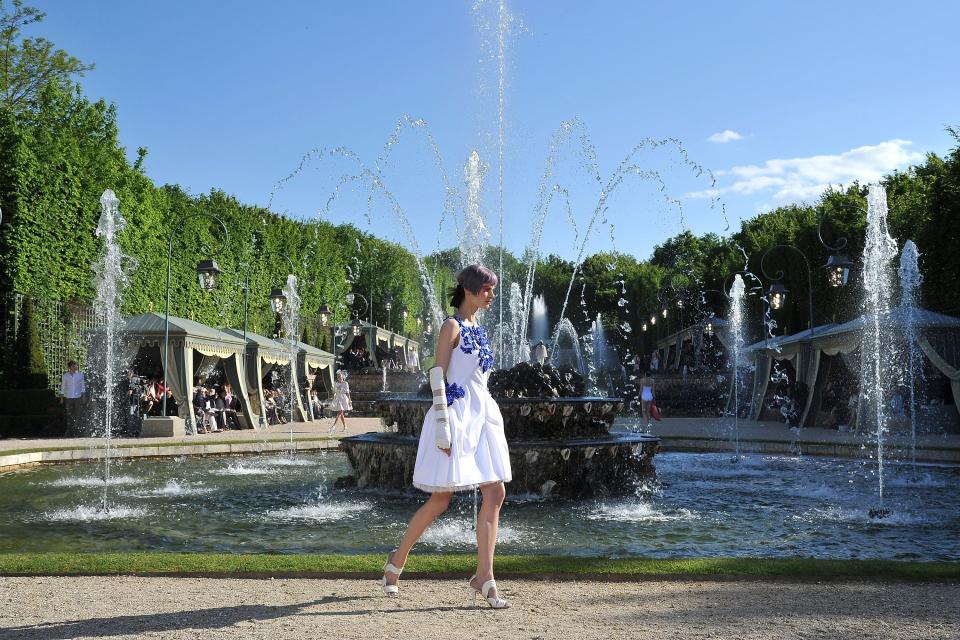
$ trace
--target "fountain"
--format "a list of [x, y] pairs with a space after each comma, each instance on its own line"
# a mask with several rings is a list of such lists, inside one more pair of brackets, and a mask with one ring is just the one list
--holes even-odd
[[542, 295], [538, 295], [533, 298], [532, 309], [532, 338], [533, 342], [544, 341], [548, 340], [548, 320], [546, 303]]
[[294, 455], [296, 451], [296, 445], [294, 440], [293, 423], [297, 419], [298, 401], [298, 387], [296, 377], [296, 373], [299, 350], [299, 337], [300, 299], [297, 289], [297, 279], [295, 275], [289, 273], [283, 291], [286, 300], [283, 307], [282, 318], [284, 332], [288, 348], [289, 366], [289, 375], [287, 385], [286, 401], [288, 405], [290, 432], [290, 455]]
[[124, 228], [125, 222], [119, 211], [119, 201], [113, 191], [108, 189], [103, 192], [100, 202], [102, 212], [95, 233], [104, 239], [104, 250], [101, 258], [95, 265], [95, 281], [97, 293], [94, 307], [100, 330], [91, 335], [96, 344], [89, 351], [88, 368], [102, 374], [102, 380], [94, 386], [98, 408], [98, 413], [102, 412], [104, 448], [103, 466], [103, 490], [99, 509], [107, 513], [110, 509], [108, 490], [111, 482], [111, 453], [115, 395], [123, 352], [121, 329], [123, 320], [120, 310], [123, 293], [129, 281], [123, 261], [130, 260], [120, 252], [117, 236]]
[[871, 517], [886, 517], [890, 511], [884, 507], [884, 441], [887, 429], [887, 415], [885, 391], [891, 378], [890, 346], [892, 338], [889, 320], [892, 278], [891, 265], [897, 251], [896, 243], [888, 234], [886, 193], [881, 185], [871, 185], [868, 194], [867, 228], [863, 257], [864, 291], [864, 310], [868, 321], [865, 327], [861, 359], [861, 393], [873, 412], [871, 418], [874, 422], [877, 454], [877, 471], [879, 506], [871, 510]]
[[482, 186], [482, 182], [486, 167], [482, 165], [478, 151], [473, 150], [469, 155], [464, 171], [464, 181], [467, 187], [467, 198], [464, 219], [464, 226], [459, 245], [461, 268], [471, 264], [481, 264], [490, 238], [481, 210], [480, 193]]
[[[644, 434], [610, 434], [615, 416], [624, 408], [622, 398], [584, 396], [585, 380], [572, 369], [526, 363], [521, 363], [512, 369], [493, 371], [488, 385], [501, 410], [513, 471], [510, 493], [530, 493], [572, 498], [577, 497], [632, 494], [636, 489], [638, 481], [653, 474], [652, 460], [660, 439]], [[391, 432], [365, 434], [342, 439], [341, 444], [354, 470], [354, 475], [341, 479], [341, 486], [355, 485], [359, 488], [403, 490], [410, 487], [421, 427], [432, 400], [425, 395], [414, 399], [398, 398], [377, 403], [378, 413]]]
[[[521, 360], [513, 368], [494, 371], [488, 383], [502, 411], [514, 475], [513, 487], [521, 491], [570, 497], [629, 493], [635, 490], [637, 479], [652, 472], [652, 462], [659, 440], [649, 435], [614, 435], [609, 432], [615, 417], [623, 408], [622, 398], [587, 396], [583, 374], [586, 368], [577, 333], [571, 320], [560, 315], [552, 339], [551, 364], [531, 364]], [[360, 488], [399, 489], [410, 487], [421, 427], [432, 400], [427, 393], [420, 397], [382, 397], [374, 406], [392, 433], [372, 433], [344, 438], [341, 442], [355, 473], [341, 479], [341, 486], [355, 485]], [[481, 212], [480, 196], [484, 169], [477, 151], [471, 151], [464, 170], [467, 196], [460, 246], [460, 265], [482, 263], [489, 236]], [[526, 310], [518, 284], [510, 284], [513, 334], [510, 339], [517, 361], [526, 349]], [[546, 337], [546, 309], [541, 297], [533, 312], [534, 334]], [[503, 344], [505, 326], [502, 321], [492, 328], [497, 342]]]
[[[621, 398], [587, 395], [587, 381], [581, 372], [583, 364], [574, 331], [571, 352], [576, 353], [576, 366], [520, 362], [510, 369], [495, 370], [490, 375], [488, 386], [501, 411], [514, 474], [511, 491], [568, 497], [598, 496], [628, 494], [635, 491], [638, 480], [653, 473], [652, 461], [660, 439], [644, 434], [610, 434], [610, 428], [625, 404]], [[423, 420], [432, 403], [427, 387], [416, 397], [388, 397], [377, 403], [376, 408], [389, 432], [369, 433], [342, 439], [341, 444], [354, 470], [354, 475], [341, 478], [341, 486], [399, 490], [410, 487]], [[574, 330], [568, 319], [556, 332], [562, 336]]]
[[[676, 169], [687, 192], [690, 177], [713, 183], [712, 175], [690, 159], [677, 139], [645, 139], [634, 145], [607, 178], [601, 174], [597, 153], [584, 123], [576, 118], [562, 122], [552, 136], [532, 215], [531, 237], [524, 256], [525, 276], [522, 283], [510, 282], [503, 270], [503, 177], [505, 44], [512, 22], [503, 0], [497, 6], [497, 20], [483, 22], [495, 36], [498, 80], [498, 196], [501, 290], [510, 293], [499, 296], [497, 317], [480, 318], [494, 342], [498, 365], [529, 375], [524, 365], [529, 356], [528, 329], [532, 329], [533, 344], [540, 340], [550, 343], [552, 364], [537, 373], [548, 377], [568, 365], [579, 376], [588, 370], [576, 328], [566, 314], [570, 294], [595, 232], [607, 225], [613, 243], [615, 233], [608, 219], [610, 200], [622, 184], [636, 180], [654, 193], [650, 205], [676, 211], [682, 227], [683, 203], [671, 195], [673, 184], [667, 171]], [[384, 146], [383, 153], [370, 166], [348, 148], [315, 149], [307, 153], [294, 171], [275, 185], [268, 207], [282, 186], [303, 172], [313, 158], [331, 157], [351, 163], [319, 213], [325, 215], [346, 186], [358, 185], [366, 189], [366, 217], [371, 224], [375, 201], [384, 203], [391, 224], [398, 229], [416, 260], [427, 303], [438, 327], [444, 314], [436, 286], [427, 268], [410, 220], [389, 186], [384, 170], [390, 165], [390, 157], [408, 130], [422, 134], [432, 153], [444, 188], [444, 204], [439, 227], [450, 243], [448, 222], [453, 222], [460, 251], [460, 264], [483, 263], [489, 252], [490, 235], [483, 217], [481, 197], [486, 166], [479, 151], [471, 149], [463, 170], [464, 188], [452, 183], [437, 144], [423, 120], [403, 116]], [[529, 432], [519, 428], [514, 435], [523, 443], [532, 438], [554, 439], [577, 435], [598, 441], [584, 446], [591, 454], [582, 460], [573, 455], [578, 446], [560, 446], [568, 454], [563, 461], [570, 467], [591, 461], [587, 466], [599, 467], [603, 444], [612, 446], [610, 454], [618, 456], [636, 447], [649, 460], [653, 449], [640, 439], [623, 449], [608, 430], [623, 403], [619, 398], [575, 397], [522, 398], [515, 394], [500, 398], [505, 415], [514, 410], [507, 405], [517, 404], [516, 412], [523, 418], [533, 415], [536, 422]], [[401, 398], [380, 399], [387, 423], [399, 429], [392, 449], [375, 440], [348, 439], [344, 445], [358, 466], [356, 481], [362, 486], [400, 485], [408, 479], [413, 459], [409, 454], [427, 404], [407, 398], [407, 404], [419, 406], [420, 418], [395, 419]], [[534, 283], [544, 229], [554, 203], [566, 207], [567, 220], [573, 229], [575, 260], [552, 338], [548, 336], [546, 309], [542, 297], [534, 297]], [[571, 149], [577, 176], [590, 183], [590, 216], [580, 228], [574, 218], [575, 202], [561, 172], [565, 154]], [[371, 480], [373, 473], [384, 479], [381, 466], [388, 457], [409, 461], [393, 479]], [[538, 484], [526, 481], [525, 486], [539, 488], [550, 479], [557, 493], [576, 492], [563, 478], [550, 478]], [[380, 456], [360, 456], [358, 447], [371, 445], [381, 447]], [[620, 275], [621, 306], [626, 314], [625, 286]], [[622, 320], [618, 329], [629, 338], [630, 324]], [[509, 301], [510, 321], [505, 323], [503, 307]], [[603, 339], [590, 341], [600, 345], [599, 357], [603, 357]], [[580, 414], [591, 428], [577, 426]], [[555, 447], [555, 440], [543, 447]], [[611, 489], [597, 488], [599, 494]]]
[[732, 345], [732, 397], [732, 416], [733, 420], [732, 437], [734, 445], [734, 453], [733, 462], [738, 462], [741, 458], [739, 435], [739, 398], [742, 381], [741, 368], [745, 363], [746, 359], [741, 357], [744, 349], [743, 327], [744, 323], [744, 305], [745, 284], [741, 275], [737, 274], [734, 279], [730, 292], [730, 325]]
[[555, 327], [552, 339], [552, 347], [550, 351], [550, 361], [572, 367], [581, 373], [586, 371], [580, 347], [580, 340], [575, 328], [569, 318], [562, 318]]
[[908, 384], [909, 394], [909, 412], [911, 428], [911, 461], [914, 481], [918, 478], [916, 461], [917, 429], [916, 419], [918, 408], [916, 393], [916, 384], [923, 375], [922, 369], [919, 365], [920, 357], [918, 353], [917, 316], [916, 312], [919, 305], [920, 287], [923, 279], [919, 267], [919, 252], [912, 240], [907, 240], [901, 252], [899, 271], [900, 287], [900, 310], [905, 315], [903, 319], [904, 327], [904, 341], [908, 356], [905, 378]]
[[522, 292], [518, 283], [510, 283], [509, 292], [510, 330], [509, 342], [507, 342], [509, 350], [504, 361], [512, 366], [529, 358], [529, 350], [526, 344], [521, 341], [521, 326], [526, 323], [526, 319], [522, 315]]

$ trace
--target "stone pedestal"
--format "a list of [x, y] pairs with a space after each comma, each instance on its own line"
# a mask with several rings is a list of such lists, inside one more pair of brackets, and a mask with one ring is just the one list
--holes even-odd
[[185, 420], [177, 416], [157, 417], [148, 417], [143, 419], [142, 424], [141, 437], [164, 437], [185, 436]]

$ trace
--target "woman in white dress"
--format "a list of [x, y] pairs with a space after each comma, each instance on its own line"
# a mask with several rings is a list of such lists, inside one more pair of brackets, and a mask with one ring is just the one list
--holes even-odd
[[337, 421], [339, 420], [343, 427], [344, 432], [346, 431], [345, 416], [345, 412], [353, 409], [349, 385], [346, 379], [346, 372], [342, 369], [337, 372], [333, 398], [330, 407], [331, 411], [336, 413], [330, 429], [331, 434], [336, 431]]
[[490, 308], [498, 278], [492, 271], [478, 265], [470, 265], [461, 271], [450, 303], [458, 312], [445, 320], [440, 329], [436, 350], [436, 367], [431, 370], [431, 385], [434, 389], [434, 405], [426, 414], [420, 437], [413, 479], [414, 486], [431, 494], [430, 498], [413, 516], [399, 545], [388, 557], [381, 585], [388, 596], [398, 595], [397, 582], [412, 547], [434, 520], [447, 509], [453, 492], [479, 488], [482, 498], [476, 529], [478, 551], [476, 573], [469, 582], [473, 595], [482, 594], [492, 608], [505, 608], [510, 604], [498, 596], [493, 573], [493, 559], [499, 523], [499, 512], [505, 496], [504, 483], [513, 479], [500, 409], [487, 391], [487, 381], [493, 357], [484, 329], [477, 324], [476, 313]]

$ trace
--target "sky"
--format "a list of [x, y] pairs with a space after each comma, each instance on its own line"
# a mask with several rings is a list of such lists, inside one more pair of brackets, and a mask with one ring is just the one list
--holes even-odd
[[463, 165], [475, 148], [485, 168], [478, 206], [492, 242], [519, 254], [534, 242], [539, 211], [544, 219], [538, 250], [571, 259], [610, 248], [646, 259], [655, 245], [679, 231], [731, 233], [741, 220], [792, 202], [814, 202], [828, 186], [871, 181], [956, 146], [944, 127], [960, 124], [955, 38], [960, 2], [641, 2], [506, 1], [502, 65], [498, 53], [498, 2], [419, 1], [287, 2], [213, 1], [32, 0], [48, 17], [25, 34], [45, 37], [96, 68], [80, 81], [87, 96], [117, 104], [121, 142], [134, 160], [138, 146], [149, 150], [143, 169], [158, 184], [177, 183], [196, 195], [218, 189], [292, 217], [346, 222], [424, 253], [458, 245], [467, 198]]

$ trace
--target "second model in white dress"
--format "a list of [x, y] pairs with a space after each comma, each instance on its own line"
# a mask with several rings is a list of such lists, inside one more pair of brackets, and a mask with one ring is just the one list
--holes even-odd
[[345, 380], [335, 382], [334, 389], [334, 396], [329, 409], [334, 412], [347, 411], [352, 410], [352, 404], [350, 400], [350, 390], [349, 385]]
[[513, 479], [501, 412], [486, 387], [493, 356], [483, 327], [465, 325], [459, 317], [453, 316], [460, 328], [459, 343], [454, 347], [446, 373], [447, 396], [451, 438], [451, 451], [449, 456], [437, 447], [434, 436], [435, 423], [433, 407], [426, 414], [420, 437], [413, 479], [414, 486], [426, 492], [462, 491], [497, 482], [508, 482]]

